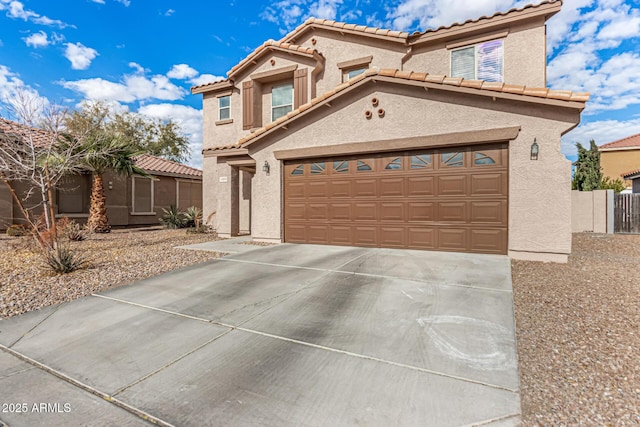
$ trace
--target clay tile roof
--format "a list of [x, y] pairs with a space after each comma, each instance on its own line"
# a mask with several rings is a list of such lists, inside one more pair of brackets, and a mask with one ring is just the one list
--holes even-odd
[[198, 93], [204, 90], [213, 90], [225, 87], [232, 86], [232, 82], [228, 79], [223, 79], [225, 80], [220, 80], [212, 82], [191, 87], [190, 89], [192, 93]]
[[230, 77], [252, 61], [257, 56], [268, 49], [275, 49], [288, 51], [308, 55], [312, 55], [318, 52], [314, 49], [300, 46], [288, 42], [282, 41], [268, 40], [265, 42], [228, 71], [227, 74]]
[[640, 148], [640, 134], [635, 134], [637, 135], [633, 135], [608, 143], [604, 144], [599, 147], [602, 150], [614, 150], [619, 149]]
[[22, 139], [32, 138], [35, 147], [45, 147], [52, 143], [55, 139], [55, 137], [51, 132], [41, 129], [35, 128], [5, 119], [0, 117], [0, 132], [2, 133], [15, 135]]
[[153, 175], [154, 172], [162, 174], [180, 175], [198, 178], [202, 178], [202, 171], [198, 169], [176, 162], [150, 155], [146, 154], [135, 157], [136, 165]]
[[[589, 99], [589, 93], [574, 93], [570, 91], [554, 91], [543, 88], [529, 88], [517, 85], [507, 85], [503, 83], [474, 80], [466, 80], [462, 78], [453, 78], [441, 75], [432, 75], [425, 73], [419, 73], [394, 69], [386, 69], [370, 68], [363, 73], [355, 77], [327, 92], [318, 96], [307, 103], [290, 112], [286, 115], [244, 137], [234, 144], [205, 150], [210, 151], [244, 148], [242, 146], [263, 134], [276, 128], [294, 118], [318, 104], [322, 103], [365, 79], [375, 76], [414, 81], [423, 81], [429, 83], [442, 85], [444, 87], [460, 87], [477, 90], [478, 93], [499, 92], [512, 95], [580, 103], [578, 107]], [[636, 144], [640, 147], [640, 133]]]
[[387, 29], [383, 29], [361, 25], [347, 23], [315, 18], [310, 18], [283, 37], [280, 41], [290, 40], [294, 39], [297, 34], [308, 27], [322, 27], [335, 30], [344, 30], [356, 33], [373, 34], [398, 39], [404, 41], [409, 36], [409, 32], [395, 31]]
[[519, 8], [513, 8], [505, 12], [497, 12], [489, 16], [484, 16], [474, 19], [469, 19], [461, 23], [457, 22], [448, 25], [426, 30], [421, 32], [417, 31], [412, 34], [413, 37], [436, 32], [470, 24], [492, 19], [501, 16], [503, 16], [532, 9], [536, 9], [542, 6], [557, 3], [561, 4], [563, 0], [547, 0], [536, 4], [528, 4]]
[[621, 177], [625, 179], [636, 178], [638, 177], [633, 175], [640, 175], [640, 168], [638, 168], [638, 169], [620, 174]]

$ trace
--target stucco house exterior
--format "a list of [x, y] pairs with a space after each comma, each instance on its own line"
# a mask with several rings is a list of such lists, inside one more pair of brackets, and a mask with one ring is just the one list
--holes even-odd
[[[131, 226], [158, 225], [163, 213], [162, 209], [174, 204], [183, 210], [191, 206], [202, 207], [202, 170], [151, 155], [141, 155], [136, 158], [136, 164], [147, 172], [151, 177], [133, 176], [129, 177], [121, 176], [111, 173], [105, 173], [104, 178], [107, 214], [111, 226]], [[85, 223], [89, 214], [91, 174], [65, 176], [54, 196], [54, 211], [57, 217], [68, 217], [81, 224]], [[5, 184], [0, 181], [0, 230], [5, 230], [9, 225], [23, 223], [22, 215]], [[41, 135], [44, 131], [36, 129], [27, 129], [21, 124], [0, 118], [0, 132], [23, 135], [27, 132], [36, 138], [41, 136], [44, 141], [51, 141], [51, 136]], [[19, 195], [25, 195], [27, 187], [19, 183], [13, 183]], [[26, 201], [25, 206], [32, 207], [38, 202], [36, 196]]]
[[640, 168], [640, 134], [636, 134], [599, 146], [600, 156], [600, 163], [603, 176], [607, 176], [613, 179], [623, 179], [628, 190], [632, 187], [632, 178], [626, 175]]
[[640, 194], [640, 167], [622, 174], [621, 175], [623, 179], [632, 183], [631, 188], [633, 194]]
[[589, 94], [546, 89], [546, 21], [561, 9], [561, 1], [551, 0], [498, 14], [412, 34], [311, 18], [278, 41], [268, 40], [231, 69], [226, 80], [194, 87], [191, 93], [203, 95], [203, 212], [222, 237], [250, 231], [255, 240], [505, 254], [515, 258], [565, 262], [571, 250], [571, 206], [570, 163], [560, 152], [560, 136], [577, 126]]

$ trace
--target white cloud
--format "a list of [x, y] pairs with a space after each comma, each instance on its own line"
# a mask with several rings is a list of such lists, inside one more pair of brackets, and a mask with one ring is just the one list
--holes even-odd
[[610, 142], [632, 135], [640, 133], [640, 117], [626, 121], [610, 120], [595, 121], [583, 124], [565, 135], [562, 139], [562, 152], [566, 155], [576, 155], [575, 143], [580, 142], [583, 146], [587, 145], [592, 138], [598, 146]]
[[6, 65], [0, 65], [0, 116], [12, 118], [10, 116], [10, 111], [6, 108], [17, 91], [23, 91], [30, 99], [34, 100], [36, 105], [46, 106], [49, 102], [46, 98], [40, 95], [37, 90], [25, 84], [16, 73], [12, 72]]
[[6, 15], [11, 18], [16, 19], [21, 19], [26, 21], [30, 20], [37, 24], [49, 26], [57, 26], [61, 28], [71, 27], [75, 28], [74, 26], [59, 20], [55, 20], [39, 14], [33, 11], [24, 8], [24, 4], [22, 2], [15, 0], [0, 0], [0, 11], [5, 10], [7, 11]]
[[157, 119], [164, 120], [170, 119], [179, 124], [182, 129], [187, 135], [190, 141], [191, 156], [189, 164], [195, 167], [202, 168], [202, 111], [194, 108], [190, 106], [166, 103], [152, 104], [141, 107], [138, 112], [146, 116]]
[[140, 74], [126, 75], [121, 82], [114, 82], [99, 78], [84, 79], [75, 81], [61, 81], [60, 84], [64, 87], [81, 94], [87, 99], [94, 100], [122, 102], [127, 103], [152, 99], [166, 100], [171, 101], [181, 99], [186, 95], [186, 90], [171, 83], [166, 76], [156, 75], [149, 78]]
[[346, 17], [361, 16], [363, 12], [353, 7], [346, 11], [342, 14], [341, 7], [343, 4], [343, 0], [277, 0], [267, 6], [260, 14], [260, 18], [264, 20], [275, 24], [281, 26], [280, 31], [283, 34], [292, 29], [307, 18], [312, 17], [335, 20], [339, 18], [344, 20]]
[[335, 20], [337, 16], [338, 12], [338, 7], [344, 2], [341, 0], [321, 0], [312, 3], [309, 7], [308, 15], [322, 19], [326, 19]]
[[85, 46], [81, 43], [66, 43], [65, 57], [71, 62], [72, 69], [80, 70], [84, 70], [88, 68], [95, 57], [98, 56], [98, 52], [94, 49]]
[[168, 9], [164, 14], [164, 16], [171, 16], [174, 12], [175, 14], [175, 10], [173, 9]]
[[130, 6], [131, 3], [130, 0], [115, 0], [120, 3], [121, 3], [126, 7]]
[[23, 39], [26, 45], [36, 48], [43, 47], [47, 47], [50, 43], [47, 33], [43, 31], [38, 31], [40, 32], [34, 33]]
[[139, 64], [135, 62], [131, 62], [127, 65], [130, 67], [135, 69], [137, 73], [139, 73], [144, 74], [147, 70]]
[[186, 64], [178, 64], [172, 66], [171, 70], [167, 73], [167, 77], [174, 79], [178, 79], [182, 80], [192, 78], [198, 75], [198, 71]]
[[189, 80], [189, 83], [193, 84], [195, 86], [203, 85], [204, 84], [211, 83], [223, 80], [226, 78], [222, 76], [218, 76], [210, 74], [203, 74], [201, 75], [193, 78]]

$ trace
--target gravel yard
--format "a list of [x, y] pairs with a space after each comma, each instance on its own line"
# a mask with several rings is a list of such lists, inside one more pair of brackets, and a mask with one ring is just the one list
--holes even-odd
[[640, 425], [640, 235], [605, 235], [584, 233], [573, 235], [573, 251], [568, 264], [549, 264], [513, 260], [512, 266], [523, 416], [523, 424], [552, 426], [563, 425]]
[[31, 237], [9, 238], [2, 234], [0, 240], [0, 318], [8, 317], [54, 304], [75, 299], [96, 292], [160, 274], [168, 271], [218, 258], [222, 254], [214, 252], [195, 251], [172, 248], [178, 246], [206, 242], [214, 239], [212, 234], [186, 234], [186, 230], [150, 230], [139, 229], [135, 230], [116, 230], [108, 234], [92, 234], [87, 241], [71, 242], [71, 247], [83, 252], [89, 262], [88, 267], [68, 274], [56, 275], [43, 267], [42, 257], [37, 253]]

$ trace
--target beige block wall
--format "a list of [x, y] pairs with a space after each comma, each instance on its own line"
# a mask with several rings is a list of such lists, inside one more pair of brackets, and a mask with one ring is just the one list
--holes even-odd
[[[622, 179], [621, 174], [640, 169], [640, 149], [635, 150], [607, 151], [602, 151], [600, 162], [603, 176], [607, 176], [613, 179]], [[625, 184], [627, 188], [631, 187], [633, 183], [629, 180], [625, 180]]]
[[[427, 135], [513, 126], [522, 126], [518, 139], [510, 143], [509, 248], [511, 256], [526, 258], [532, 252], [558, 260], [565, 260], [571, 249], [571, 215], [570, 162], [560, 153], [560, 135], [572, 125], [552, 118], [562, 116], [561, 111], [548, 111], [538, 115], [536, 109], [525, 105], [484, 98], [461, 97], [451, 93], [440, 93], [390, 85], [383, 90], [364, 90], [359, 97], [354, 94], [353, 103], [334, 101], [333, 106], [324, 110], [323, 116], [312, 119], [301, 119], [291, 125], [283, 138], [274, 143], [264, 141], [250, 147], [250, 154], [260, 166], [266, 159], [272, 165], [269, 177], [259, 170], [253, 181], [253, 199], [252, 234], [256, 239], [282, 239], [282, 221], [281, 164], [273, 155], [273, 150], [278, 150]], [[372, 95], [378, 97], [387, 114], [381, 119], [376, 116], [370, 120], [364, 119], [364, 111], [369, 108]], [[535, 136], [540, 147], [540, 156], [538, 161], [530, 161], [530, 147]], [[223, 216], [219, 222], [229, 221]]]
[[[531, 87], [546, 87], [546, 40], [544, 22], [538, 22], [512, 28], [504, 39], [504, 83], [523, 85]], [[405, 70], [419, 71], [442, 75], [451, 75], [450, 64], [450, 50], [446, 48], [446, 44], [456, 42], [451, 40], [446, 42], [417, 48], [417, 53], [410, 57], [404, 65]]]
[[604, 233], [613, 232], [613, 219], [610, 214], [613, 212], [613, 190], [579, 191], [575, 190], [571, 192], [572, 200], [572, 232], [576, 233], [585, 232]]

